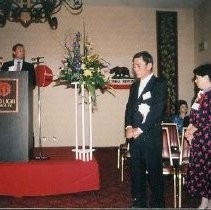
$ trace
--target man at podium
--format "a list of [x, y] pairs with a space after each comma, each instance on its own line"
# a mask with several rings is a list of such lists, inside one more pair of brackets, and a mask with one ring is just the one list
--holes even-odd
[[35, 88], [36, 84], [36, 79], [34, 66], [31, 63], [25, 62], [25, 49], [23, 44], [18, 43], [12, 47], [13, 59], [13, 60], [3, 63], [1, 70], [2, 71], [28, 71], [29, 73], [29, 82], [32, 83], [34, 88]]
[[5, 95], [1, 94], [0, 99], [0, 115], [1, 119], [0, 124], [1, 129], [0, 130], [0, 161], [14, 162], [25, 161], [29, 161], [33, 156], [34, 139], [33, 134], [33, 90], [36, 85], [36, 78], [34, 66], [31, 63], [25, 62], [25, 52], [24, 45], [20, 43], [12, 46], [13, 60], [3, 63], [0, 74], [0, 83], [4, 85], [3, 90], [3, 94], [8, 87], [8, 90]]

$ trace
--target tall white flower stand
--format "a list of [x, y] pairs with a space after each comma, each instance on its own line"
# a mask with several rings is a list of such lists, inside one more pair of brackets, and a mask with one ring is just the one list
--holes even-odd
[[[81, 93], [79, 96], [78, 91], [78, 87], [79, 83], [75, 82], [71, 84], [75, 85], [74, 86], [75, 108], [75, 147], [73, 150], [75, 153], [75, 158], [84, 161], [88, 161], [92, 160], [93, 156], [93, 151], [96, 149], [93, 149], [93, 144], [92, 125], [92, 105], [91, 96], [89, 92], [88, 95], [88, 103], [89, 104], [85, 103], [85, 91], [84, 84], [82, 84], [81, 89]], [[79, 102], [79, 98], [80, 96], [81, 102], [81, 118], [79, 120], [79, 113], [78, 106]], [[86, 115], [85, 114], [85, 106], [88, 106], [88, 116]], [[81, 128], [79, 128], [78, 124], [79, 124], [78, 120], [82, 121], [81, 122]], [[90, 123], [86, 123], [86, 120], [90, 121], [88, 122]]]

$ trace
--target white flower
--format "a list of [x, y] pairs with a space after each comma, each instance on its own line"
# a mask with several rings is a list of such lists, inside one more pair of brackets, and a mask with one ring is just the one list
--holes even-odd
[[150, 110], [150, 106], [145, 103], [141, 103], [139, 106], [139, 112], [143, 115], [143, 119], [142, 123], [144, 123], [148, 114]]
[[85, 70], [86, 66], [83, 62], [81, 65], [81, 69]]

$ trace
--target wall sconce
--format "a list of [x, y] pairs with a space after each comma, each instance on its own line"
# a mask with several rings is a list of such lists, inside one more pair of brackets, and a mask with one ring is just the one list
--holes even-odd
[[57, 29], [58, 23], [58, 21], [56, 17], [52, 17], [55, 13], [59, 12], [63, 4], [70, 8], [71, 10], [81, 12], [83, 4], [83, 0], [5, 0], [1, 0], [0, 3], [0, 27], [4, 27], [6, 23], [7, 20], [11, 22], [20, 22], [24, 27], [28, 27], [31, 23], [43, 23], [47, 21], [52, 29]]
[[57, 29], [58, 25], [58, 21], [56, 17], [51, 17], [53, 18], [49, 17], [48, 21], [50, 26], [53, 30]]
[[204, 51], [208, 49], [208, 42], [207, 41], [203, 41], [199, 43], [198, 48], [199, 52], [202, 51]]
[[28, 27], [31, 23], [32, 20], [31, 13], [29, 10], [25, 10], [24, 12], [24, 10], [20, 12], [20, 20], [21, 24], [25, 27]]

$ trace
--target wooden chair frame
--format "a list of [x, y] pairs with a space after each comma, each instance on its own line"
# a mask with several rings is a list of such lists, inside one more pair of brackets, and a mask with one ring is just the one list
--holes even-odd
[[170, 145], [171, 149], [172, 159], [176, 159], [179, 160], [180, 152], [181, 148], [179, 135], [178, 128], [177, 124], [175, 123], [162, 123], [162, 126], [167, 127], [168, 127], [169, 134], [170, 140]]
[[[165, 165], [163, 168], [163, 174], [166, 175], [173, 175], [173, 179], [174, 195], [174, 208], [178, 207], [177, 206], [177, 192], [176, 188], [177, 190], [176, 179], [176, 171], [173, 164], [173, 158], [171, 152], [170, 140], [169, 131], [168, 127], [162, 126], [163, 140], [163, 148], [162, 155], [163, 159], [169, 159], [169, 166], [167, 166], [167, 170], [165, 170]], [[164, 145], [165, 141], [164, 143], [164, 137], [165, 139], [164, 134], [166, 133], [167, 142], [168, 146], [168, 148], [165, 148]], [[163, 150], [167, 149], [166, 150], [166, 151]]]
[[119, 169], [120, 168], [120, 164], [122, 157], [123, 153], [128, 150], [128, 144], [129, 144], [126, 139], [125, 143], [120, 144], [118, 148], [117, 155], [117, 168]]
[[185, 132], [187, 128], [185, 126], [183, 129], [181, 143], [181, 149], [179, 163], [178, 177], [179, 183], [179, 198], [178, 207], [181, 208], [182, 191], [182, 184], [183, 178], [186, 173], [188, 162], [189, 164], [190, 147], [189, 142], [186, 140], [185, 136]]
[[127, 147], [127, 148], [123, 153], [121, 157], [121, 181], [125, 180], [124, 179], [124, 162], [126, 158], [130, 158], [130, 154], [129, 149], [130, 144], [128, 142]]

